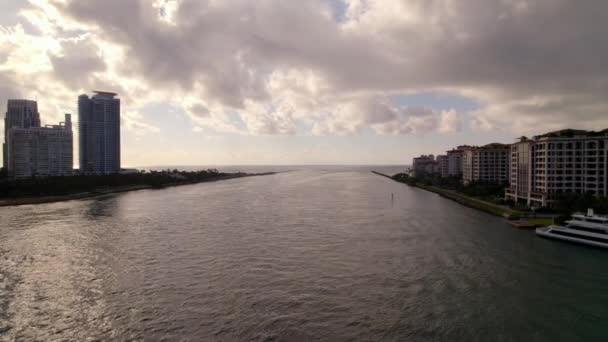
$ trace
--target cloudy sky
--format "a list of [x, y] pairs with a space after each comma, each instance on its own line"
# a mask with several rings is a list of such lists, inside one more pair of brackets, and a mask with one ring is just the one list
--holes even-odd
[[250, 0], [0, 0], [0, 100], [4, 108], [7, 98], [37, 99], [44, 124], [56, 123], [65, 112], [76, 113], [77, 95], [95, 90], [117, 91], [122, 99], [123, 163], [128, 166], [222, 164], [407, 164], [414, 155], [424, 152], [439, 153], [459, 144], [483, 144], [496, 141], [509, 142], [523, 134], [536, 134], [567, 127], [593, 129], [608, 128], [608, 1], [600, 0]]

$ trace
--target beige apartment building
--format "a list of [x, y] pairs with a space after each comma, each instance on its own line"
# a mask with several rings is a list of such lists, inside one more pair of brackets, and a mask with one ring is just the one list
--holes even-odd
[[463, 177], [463, 183], [468, 184], [472, 182], [506, 183], [509, 179], [509, 159], [510, 145], [496, 143], [492, 143], [481, 147], [463, 147], [462, 161]]
[[449, 163], [448, 156], [446, 155], [437, 155], [436, 158], [437, 166], [439, 170], [439, 175], [442, 177], [448, 177], [449, 173]]
[[422, 155], [413, 159], [412, 168], [413, 173], [414, 177], [422, 177], [432, 175], [436, 175], [440, 173], [439, 165], [434, 155]]
[[447, 151], [447, 167], [446, 176], [462, 176], [463, 172], [463, 157], [464, 153], [470, 146], [463, 145], [449, 151]]
[[608, 195], [608, 181], [607, 177], [608, 161], [608, 130], [597, 132], [574, 130], [563, 130], [535, 137], [531, 140], [523, 138], [517, 143], [512, 145], [510, 153], [510, 186], [506, 191], [506, 198], [516, 201], [521, 201], [532, 207], [548, 207], [557, 194], [570, 192], [575, 193], [586, 193], [604, 196]]

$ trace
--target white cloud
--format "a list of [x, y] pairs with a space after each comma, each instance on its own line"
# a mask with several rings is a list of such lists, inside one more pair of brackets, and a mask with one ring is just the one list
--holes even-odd
[[442, 111], [440, 115], [439, 132], [446, 133], [452, 133], [460, 131], [462, 126], [462, 118], [455, 110], [451, 109], [452, 110]]
[[147, 125], [140, 111], [151, 103], [166, 103], [182, 107], [197, 128], [208, 130], [259, 135], [321, 134], [356, 134], [369, 129], [378, 134], [402, 134], [453, 133], [463, 128], [462, 114], [446, 107], [444, 111], [399, 106], [388, 99], [397, 94], [450, 89], [479, 101], [481, 108], [471, 114], [474, 128], [540, 131], [568, 126], [594, 128], [607, 125], [605, 91], [608, 85], [608, 48], [604, 42], [608, 26], [601, 14], [608, 10], [608, 3], [535, 0], [467, 1], [441, 0], [344, 0], [347, 10], [339, 23], [329, 14], [326, 1], [224, 0], [220, 1], [174, 0], [30, 0], [30, 6], [21, 13], [23, 24], [0, 30], [0, 89], [3, 95], [38, 98], [46, 119], [58, 120], [63, 112], [73, 110], [76, 94], [100, 88], [117, 91], [123, 100], [126, 128], [142, 134], [157, 132], [159, 128]]

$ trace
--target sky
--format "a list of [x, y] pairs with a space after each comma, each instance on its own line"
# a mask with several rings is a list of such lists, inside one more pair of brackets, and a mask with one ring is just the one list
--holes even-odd
[[77, 96], [97, 89], [119, 93], [122, 106], [122, 162], [124, 166], [286, 164], [409, 164], [414, 156], [424, 153], [439, 154], [461, 144], [481, 145], [493, 142], [511, 143], [521, 135], [535, 135], [562, 128], [601, 129], [608, 127], [608, 20], [607, 0], [297, 0], [0, 0], [0, 104], [5, 107], [7, 98], [37, 99], [43, 124], [59, 123], [64, 113], [77, 113]]

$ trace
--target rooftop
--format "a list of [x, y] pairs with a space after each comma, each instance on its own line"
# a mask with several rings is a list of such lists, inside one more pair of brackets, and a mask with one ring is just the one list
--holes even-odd
[[97, 97], [112, 98], [118, 95], [117, 93], [101, 91], [92, 91], [96, 94], [93, 96]]
[[570, 129], [566, 129], [550, 132], [540, 135], [534, 136], [534, 139], [549, 138], [562, 138], [585, 137], [595, 137], [608, 136], [608, 128], [600, 131], [593, 131]]
[[492, 143], [479, 147], [479, 149], [504, 149], [509, 148], [510, 145], [509, 144], [495, 143]]
[[21, 99], [8, 99], [7, 101], [9, 104], [14, 103], [36, 103], [36, 101], [35, 100]]

